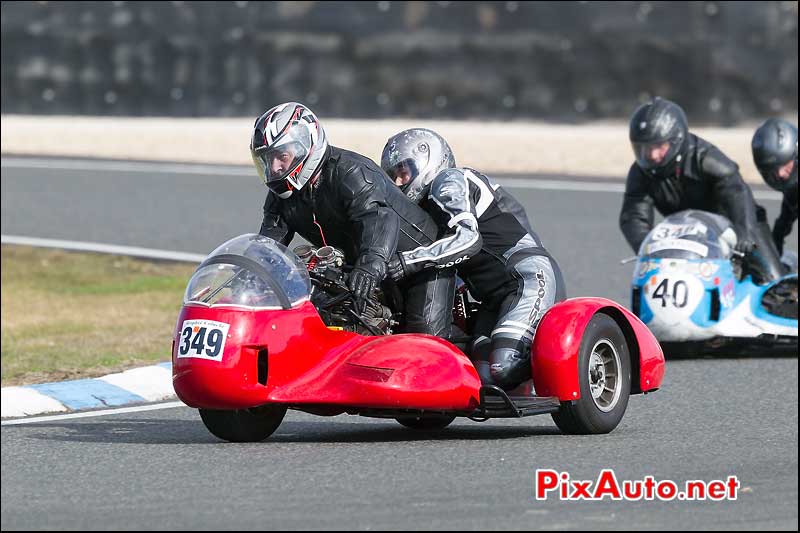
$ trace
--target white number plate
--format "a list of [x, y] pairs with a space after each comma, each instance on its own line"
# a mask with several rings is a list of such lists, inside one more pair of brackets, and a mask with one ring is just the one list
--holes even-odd
[[181, 328], [177, 357], [193, 357], [217, 361], [221, 361], [230, 324], [208, 320], [185, 320]]
[[687, 224], [671, 224], [663, 222], [657, 226], [651, 238], [652, 241], [656, 241], [666, 239], [677, 239], [685, 236], [696, 235], [706, 235], [707, 227], [703, 224], [698, 222]]

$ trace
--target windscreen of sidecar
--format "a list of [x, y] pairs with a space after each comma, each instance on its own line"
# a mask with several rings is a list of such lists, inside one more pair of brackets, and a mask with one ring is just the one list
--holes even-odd
[[645, 259], [679, 259], [702, 260], [729, 259], [731, 254], [731, 245], [735, 243], [735, 236], [732, 244], [728, 242], [727, 237], [733, 232], [726, 219], [705, 212], [699, 217], [690, 211], [672, 214], [652, 229], [640, 246], [638, 257]]
[[307, 270], [296, 255], [275, 240], [256, 234], [245, 234], [230, 240], [215, 249], [197, 269], [190, 280], [184, 296], [184, 304], [190, 303], [211, 306], [231, 306], [258, 309], [288, 309], [309, 300], [311, 284]]

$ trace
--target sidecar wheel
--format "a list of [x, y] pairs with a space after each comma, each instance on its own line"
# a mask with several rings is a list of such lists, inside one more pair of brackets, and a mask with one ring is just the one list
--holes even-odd
[[425, 416], [417, 416], [401, 417], [395, 418], [399, 423], [407, 428], [419, 430], [436, 430], [443, 429], [453, 422], [456, 416], [444, 415], [427, 415]]
[[268, 438], [278, 427], [286, 414], [287, 406], [272, 404], [253, 408], [237, 410], [223, 410], [199, 409], [200, 416], [207, 429], [218, 438], [232, 442], [258, 442]]
[[580, 399], [573, 401], [562, 402], [560, 410], [552, 415], [553, 420], [565, 434], [599, 434], [611, 432], [620, 422], [626, 409], [630, 393], [631, 374], [630, 353], [625, 337], [619, 326], [610, 316], [601, 313], [594, 316], [585, 329], [580, 347], [578, 367], [580, 390]]

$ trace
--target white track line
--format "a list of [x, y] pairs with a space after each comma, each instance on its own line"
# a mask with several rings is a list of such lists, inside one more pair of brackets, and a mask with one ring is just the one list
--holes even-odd
[[[187, 174], [241, 176], [255, 177], [255, 171], [245, 166], [227, 166], [204, 164], [183, 164], [179, 163], [104, 161], [61, 159], [44, 159], [13, 157], [3, 157], [0, 165], [4, 168], [33, 168], [75, 170], [92, 170], [130, 172]], [[581, 180], [575, 179], [555, 180], [524, 178], [502, 178], [495, 181], [508, 188], [588, 192], [600, 192], [621, 194], [624, 190], [624, 182], [615, 183]], [[753, 190], [754, 198], [761, 200], [782, 200], [782, 194], [775, 191], [763, 190]]]
[[154, 249], [78, 241], [58, 240], [9, 235], [1, 235], [0, 244], [10, 244], [62, 249], [80, 251], [97, 252], [153, 259], [159, 259], [199, 263], [206, 259], [206, 255]]
[[37, 417], [28, 417], [23, 419], [2, 421], [0, 424], [6, 426], [28, 424], [32, 423], [57, 421], [69, 419], [83, 418], [119, 414], [148, 411], [172, 408], [181, 407], [186, 407], [185, 403], [178, 401], [172, 402], [115, 409], [82, 412], [60, 415]]
[[[621, 195], [625, 192], [625, 184], [621, 182], [617, 183], [590, 181], [568, 180], [552, 180], [528, 178], [500, 178], [494, 180], [504, 187], [518, 189], [529, 189], [548, 190], [578, 192], [592, 192], [615, 193]], [[776, 191], [755, 189], [751, 188], [754, 198], [758, 200], [764, 200], [781, 201], [783, 198], [783, 194]]]
[[106, 171], [160, 173], [191, 174], [213, 174], [245, 176], [257, 178], [255, 171], [245, 166], [227, 166], [204, 164], [191, 164], [159, 162], [96, 161], [92, 160], [52, 159], [45, 159], [10, 157], [3, 157], [0, 163], [1, 168], [22, 168], [47, 169]]

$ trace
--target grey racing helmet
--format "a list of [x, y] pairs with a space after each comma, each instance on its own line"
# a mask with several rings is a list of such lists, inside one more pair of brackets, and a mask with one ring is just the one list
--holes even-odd
[[444, 169], [456, 167], [455, 159], [451, 149], [446, 140], [432, 130], [421, 128], [411, 128], [403, 131], [389, 138], [383, 150], [381, 158], [381, 167], [408, 198], [417, 203], [423, 200], [431, 183], [438, 173]]
[[[797, 181], [798, 137], [797, 127], [785, 120], [774, 118], [770, 118], [759, 127], [754, 134], [751, 145], [754, 162], [765, 181], [771, 187], [779, 191], [783, 191]], [[788, 177], [780, 177], [779, 172], [780, 168], [791, 161], [795, 161], [794, 167]]]

